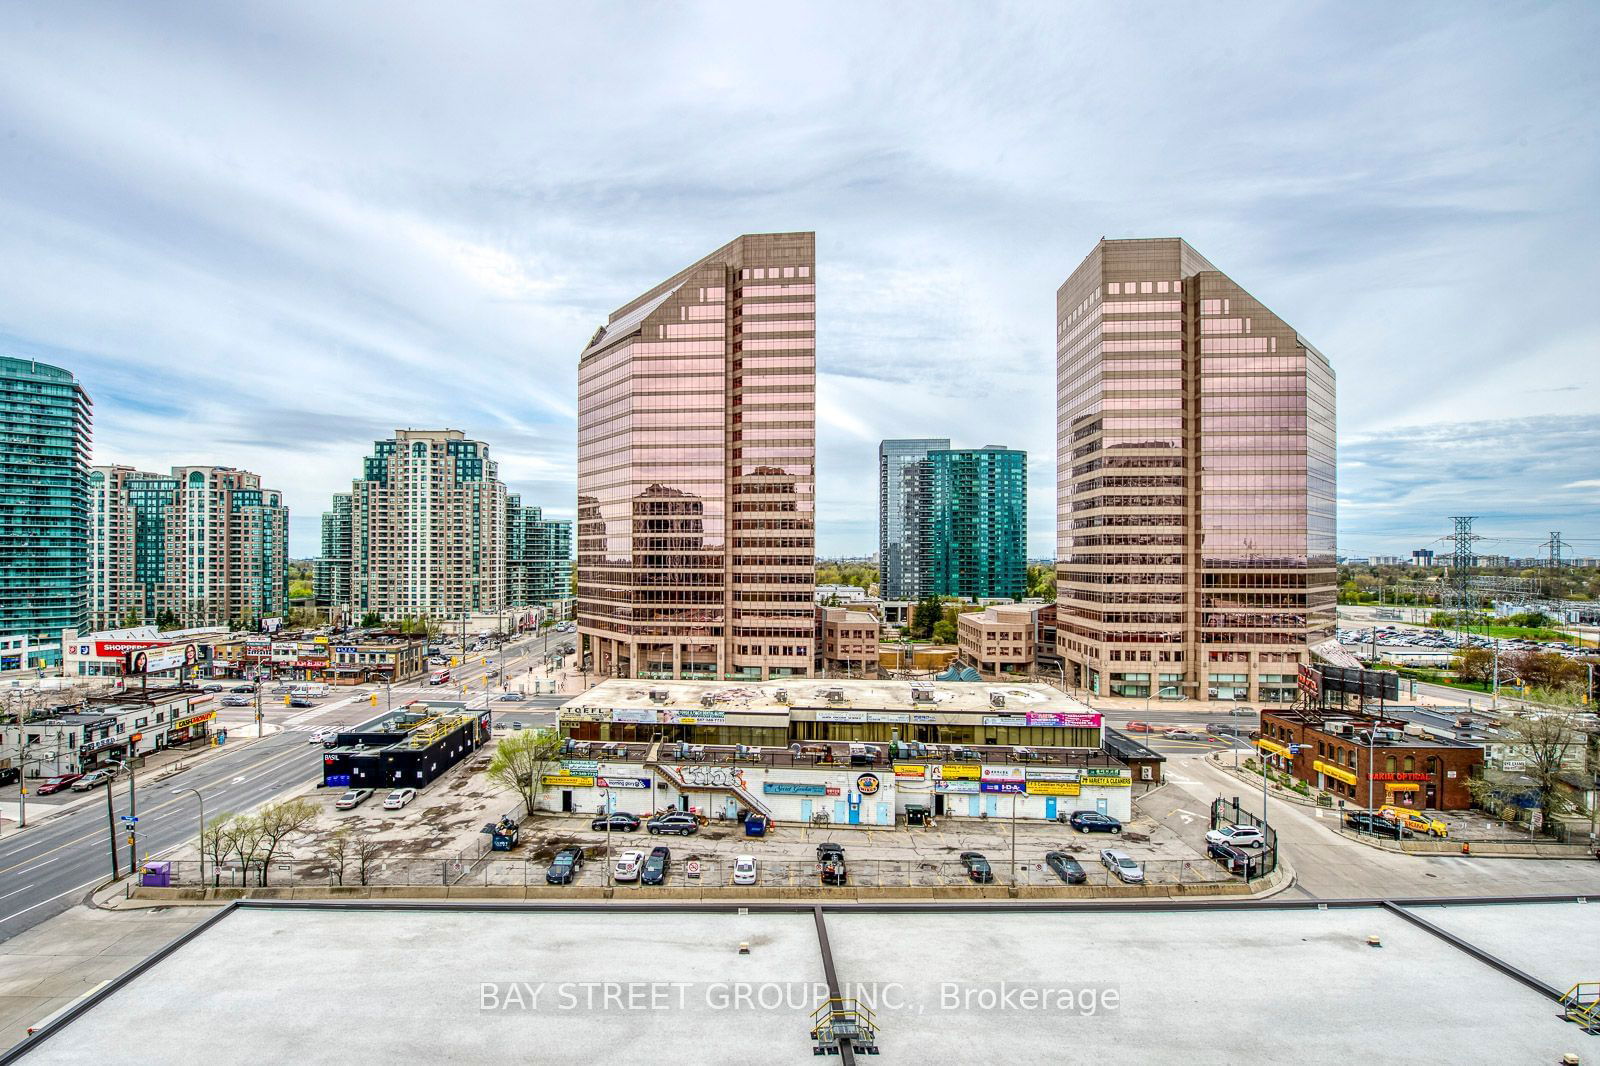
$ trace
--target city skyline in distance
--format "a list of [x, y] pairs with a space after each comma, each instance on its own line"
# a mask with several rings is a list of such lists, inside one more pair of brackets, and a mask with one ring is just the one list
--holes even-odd
[[[1591, 8], [1437, 12], [1408, 21], [1379, 6], [1299, 11], [1268, 23], [1228, 20], [1229, 42], [1253, 62], [1221, 66], [1191, 43], [1221, 31], [1206, 13], [1178, 13], [1154, 26], [1128, 12], [1014, 8], [1006, 16], [758, 13], [730, 29], [708, 7], [618, 19], [598, 17], [537, 34], [532, 11], [454, 24], [389, 20], [379, 49], [362, 32], [377, 9], [271, 16], [274, 33], [232, 11], [155, 28], [136, 10], [87, 4], [88, 11], [0, 15], [8, 88], [1, 103], [12, 164], [0, 178], [0, 246], [12, 267], [0, 300], [0, 353], [67, 368], [95, 399], [94, 463], [162, 470], [171, 454], [254, 471], [285, 494], [295, 557], [316, 554], [320, 515], [360, 457], [398, 425], [452, 426], [494, 447], [507, 486], [552, 517], [574, 518], [576, 354], [619, 292], [641, 291], [733, 233], [818, 231], [818, 555], [867, 555], [875, 543], [876, 442], [937, 432], [1030, 452], [1030, 556], [1052, 555], [1054, 539], [1052, 300], [1056, 284], [1100, 237], [1183, 235], [1319, 344], [1341, 373], [1340, 552], [1404, 556], [1449, 532], [1449, 514], [1477, 514], [1482, 552], [1527, 557], [1556, 529], [1579, 555], [1600, 554], [1600, 405], [1593, 367], [1597, 164], [1583, 103], [1597, 85], [1582, 46], [1600, 19]], [[585, 52], [602, 48], [628, 71], [579, 103], [568, 100]], [[1227, 119], [1196, 128], [1179, 102], [1195, 100]]]

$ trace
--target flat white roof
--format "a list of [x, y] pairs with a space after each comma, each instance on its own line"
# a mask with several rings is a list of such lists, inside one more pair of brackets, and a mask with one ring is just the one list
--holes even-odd
[[[594, 1060], [611, 1051], [645, 1048], [654, 1063], [813, 1062], [809, 1017], [824, 993], [824, 956], [810, 907], [742, 914], [727, 909], [392, 908], [343, 904], [336, 907], [238, 907], [129, 982], [105, 991], [83, 1014], [21, 1056], [25, 1063], [119, 1062], [176, 1065], [270, 1059], [303, 1063]], [[893, 910], [834, 905], [823, 914], [842, 993], [876, 1004], [882, 1063], [944, 1061], [1043, 1062], [1348, 1063], [1405, 1059], [1433, 1062], [1553, 1062], [1590, 1039], [1560, 1019], [1554, 1002], [1446, 941], [1377, 905], [1294, 908], [1262, 905], [1006, 911], [968, 907]], [[1548, 976], [1597, 959], [1595, 911], [1580, 903], [1451, 906], [1480, 946], [1571, 942], [1572, 954], [1547, 960]], [[1548, 981], [1562, 989], [1594, 972]], [[1440, 910], [1423, 905], [1414, 910], [1435, 921]]]
[[[995, 714], [1055, 712], [1095, 714], [1087, 705], [1043, 683], [963, 682], [794, 678], [767, 682], [606, 680], [565, 703], [562, 709], [586, 707], [634, 708], [703, 706], [703, 697], [710, 695], [713, 707], [783, 712], [793, 708], [821, 709], [836, 708], [907, 711], [969, 712]], [[665, 702], [652, 700], [651, 692], [665, 692]], [[842, 693], [842, 701], [830, 700], [828, 693], [835, 690]], [[927, 699], [913, 699], [913, 689], [929, 694]], [[1001, 707], [992, 704], [992, 693], [1004, 698]], [[787, 695], [787, 701], [778, 699], [780, 691]]]

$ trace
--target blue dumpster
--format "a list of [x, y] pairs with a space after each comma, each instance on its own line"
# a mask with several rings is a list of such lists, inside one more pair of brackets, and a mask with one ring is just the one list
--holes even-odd
[[750, 814], [745, 821], [745, 835], [749, 837], [765, 837], [769, 824], [768, 820], [765, 816], [758, 814]]
[[141, 883], [142, 887], [170, 887], [171, 881], [170, 862], [151, 862], [143, 866]]

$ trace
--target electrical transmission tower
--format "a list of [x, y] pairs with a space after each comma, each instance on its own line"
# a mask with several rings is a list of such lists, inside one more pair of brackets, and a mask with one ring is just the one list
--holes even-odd
[[1561, 557], [1563, 548], [1567, 546], [1563, 541], [1560, 532], [1552, 531], [1548, 541], [1542, 546], [1548, 549], [1550, 556], [1549, 564], [1551, 568], [1559, 570], [1562, 565]]
[[1476, 605], [1476, 595], [1471, 586], [1470, 573], [1474, 562], [1473, 541], [1479, 539], [1471, 530], [1476, 516], [1452, 516], [1455, 531], [1449, 539], [1454, 543], [1451, 566], [1451, 593], [1452, 605], [1457, 614], [1458, 629], [1468, 614]]

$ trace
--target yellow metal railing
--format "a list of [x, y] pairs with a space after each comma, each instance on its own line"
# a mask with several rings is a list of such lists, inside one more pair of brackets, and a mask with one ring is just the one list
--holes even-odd
[[1600, 981], [1594, 982], [1580, 982], [1576, 984], [1564, 994], [1561, 1001], [1565, 1018], [1578, 1024], [1587, 1032], [1600, 1034]]

